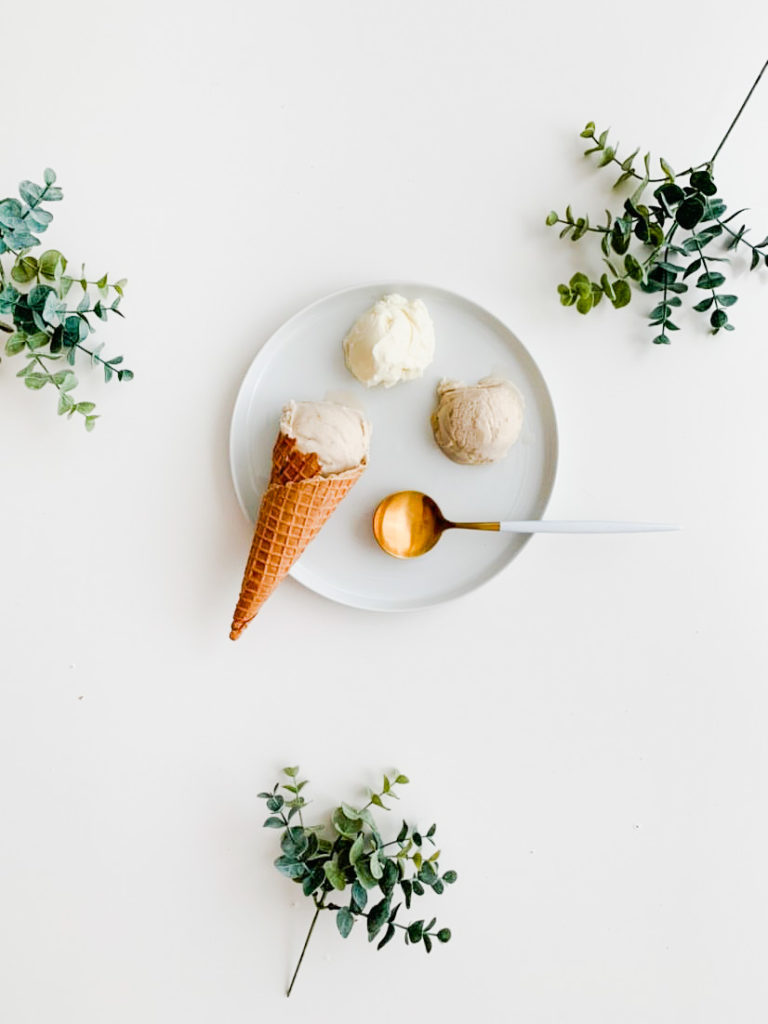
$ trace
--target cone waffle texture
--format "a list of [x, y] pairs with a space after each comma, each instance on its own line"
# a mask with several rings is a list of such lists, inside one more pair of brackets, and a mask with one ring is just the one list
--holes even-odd
[[294, 440], [280, 432], [274, 447], [270, 482], [263, 496], [238, 600], [231, 627], [230, 638], [236, 640], [262, 606], [364, 471], [365, 463], [349, 471], [323, 477], [316, 454], [299, 453]]

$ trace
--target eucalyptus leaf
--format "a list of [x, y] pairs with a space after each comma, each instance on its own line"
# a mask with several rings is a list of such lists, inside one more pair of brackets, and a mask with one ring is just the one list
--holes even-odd
[[690, 181], [691, 187], [695, 189], [699, 192], [709, 197], [716, 195], [717, 188], [709, 172], [703, 170], [701, 171], [695, 171], [691, 174]]
[[341, 835], [346, 837], [355, 838], [361, 829], [362, 823], [361, 819], [348, 816], [340, 806], [334, 810], [332, 817], [332, 824], [335, 830]]
[[354, 841], [349, 852], [349, 862], [353, 865], [355, 865], [363, 854], [365, 843], [365, 839], [363, 835], [359, 834]]
[[377, 945], [377, 950], [381, 950], [394, 936], [396, 931], [394, 924], [389, 924], [386, 931], [384, 936]]
[[66, 269], [67, 262], [62, 253], [57, 250], [51, 249], [44, 252], [40, 258], [40, 275], [46, 279], [53, 281]]
[[27, 335], [23, 332], [17, 332], [10, 335], [7, 339], [5, 345], [5, 351], [7, 355], [12, 356], [17, 354], [25, 348], [27, 343]]
[[701, 289], [716, 289], [725, 282], [725, 277], [721, 273], [715, 272], [707, 272], [699, 277], [696, 282], [696, 286]]
[[369, 861], [369, 869], [372, 876], [377, 881], [383, 877], [384, 869], [378, 857], [378, 852], [374, 850], [371, 855]]
[[292, 827], [287, 828], [281, 841], [281, 848], [286, 855], [301, 858], [306, 853], [309, 844], [308, 839], [303, 829]]
[[390, 910], [390, 900], [386, 898], [374, 905], [368, 913], [367, 922], [367, 928], [369, 941], [373, 940], [387, 921]]
[[348, 908], [342, 908], [337, 912], [336, 919], [337, 929], [343, 938], [348, 938], [354, 924], [354, 917]]
[[612, 305], [617, 309], [621, 308], [626, 305], [631, 301], [631, 289], [625, 280], [617, 280], [613, 286], [614, 296], [612, 300]]
[[360, 884], [366, 889], [374, 889], [377, 885], [377, 880], [372, 874], [365, 860], [361, 859], [354, 866], [355, 875]]
[[322, 867], [315, 867], [310, 872], [302, 881], [302, 890], [305, 896], [311, 896], [323, 883], [325, 879], [325, 874]]
[[284, 875], [293, 880], [298, 880], [305, 876], [307, 872], [306, 866], [302, 863], [295, 860], [287, 856], [281, 856], [275, 860], [274, 865]]
[[45, 332], [35, 332], [27, 337], [26, 343], [31, 350], [37, 350], [46, 346], [51, 340], [50, 336]]
[[406, 909], [410, 909], [412, 894], [412, 882], [408, 879], [403, 879], [400, 883], [404, 898], [406, 907]]
[[75, 403], [71, 396], [65, 393], [61, 393], [59, 398], [58, 409], [58, 415], [62, 415], [69, 412], [75, 407]]
[[343, 872], [339, 867], [338, 862], [335, 858], [324, 863], [323, 867], [326, 877], [335, 890], [342, 891], [346, 888], [346, 880]]
[[34, 257], [28, 256], [23, 256], [18, 259], [11, 270], [11, 278], [18, 283], [24, 284], [36, 279], [38, 270], [38, 262]]
[[698, 258], [688, 265], [683, 274], [683, 278], [686, 278], [697, 271], [698, 271], [702, 264], [701, 258]]
[[366, 888], [359, 883], [359, 881], [355, 881], [352, 885], [351, 894], [356, 905], [361, 911], [365, 909], [368, 899], [368, 894]]
[[26, 180], [20, 183], [19, 188], [19, 193], [24, 201], [30, 206], [34, 208], [39, 201], [43, 191], [40, 186], [30, 181]]
[[711, 315], [710, 320], [711, 326], [716, 330], [717, 330], [725, 326], [728, 322], [728, 315], [723, 309], [715, 309]]
[[371, 829], [375, 831], [375, 821], [370, 811], [366, 808], [362, 808], [357, 812], [358, 819], [368, 825]]

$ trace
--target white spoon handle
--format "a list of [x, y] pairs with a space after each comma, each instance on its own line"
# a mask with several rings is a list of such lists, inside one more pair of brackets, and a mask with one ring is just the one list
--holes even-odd
[[663, 523], [620, 522], [602, 521], [537, 521], [508, 521], [499, 523], [499, 530], [503, 532], [524, 533], [623, 533], [646, 532], [673, 531], [679, 529], [679, 525]]

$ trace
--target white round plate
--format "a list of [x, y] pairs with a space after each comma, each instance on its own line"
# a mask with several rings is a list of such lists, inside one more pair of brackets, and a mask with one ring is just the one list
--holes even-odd
[[[427, 606], [458, 597], [483, 584], [511, 562], [531, 537], [523, 535], [450, 531], [429, 554], [413, 560], [398, 560], [382, 552], [373, 537], [371, 523], [375, 507], [384, 496], [403, 489], [421, 490], [433, 497], [450, 520], [541, 519], [553, 488], [557, 459], [557, 431], [553, 407], [544, 379], [531, 356], [511, 330], [480, 306], [450, 291], [423, 284], [392, 282], [350, 288], [319, 300], [292, 317], [264, 344], [246, 374], [235, 403], [230, 436], [231, 466], [237, 497], [246, 515], [254, 522], [268, 478], [281, 409], [289, 401], [333, 399], [363, 408], [373, 428], [368, 468], [290, 572], [295, 579], [323, 596], [351, 606], [375, 610], [404, 610]], [[472, 382], [493, 373], [509, 378], [524, 395], [526, 409], [523, 433], [506, 458], [491, 466], [459, 466], [444, 456], [434, 442], [429, 421], [439, 380], [446, 377]], [[436, 356], [422, 378], [387, 388], [366, 389], [345, 369], [341, 340], [357, 318], [381, 296], [392, 293], [423, 299], [435, 324]]]

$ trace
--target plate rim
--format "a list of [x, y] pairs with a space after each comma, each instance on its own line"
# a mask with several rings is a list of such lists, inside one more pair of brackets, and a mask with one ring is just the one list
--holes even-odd
[[[551, 459], [551, 485], [542, 505], [541, 514], [545, 512], [549, 504], [556, 480], [559, 461], [559, 429], [554, 403], [546, 380], [536, 360], [514, 330], [490, 309], [454, 289], [426, 282], [402, 279], [383, 281], [368, 281], [338, 289], [318, 297], [298, 310], [280, 324], [260, 347], [246, 369], [234, 400], [229, 431], [229, 450], [230, 472], [237, 501], [245, 518], [253, 525], [256, 521], [250, 517], [243, 498], [235, 469], [235, 427], [246, 387], [258, 364], [264, 361], [279, 344], [281, 334], [297, 320], [310, 313], [316, 306], [358, 291], [379, 290], [386, 295], [395, 287], [411, 290], [430, 290], [460, 301], [484, 314], [513, 336], [530, 361], [539, 379], [553, 427]], [[417, 599], [413, 602], [400, 606], [383, 605], [364, 598], [349, 599], [344, 592], [334, 592], [334, 586], [322, 589], [306, 580], [307, 573], [302, 573], [300, 560], [292, 566], [288, 573], [292, 579], [312, 592], [336, 603], [361, 610], [393, 613], [419, 610], [451, 602], [482, 588], [508, 568], [529, 544], [535, 534], [528, 534], [510, 559], [478, 581], [469, 582], [445, 594], [429, 600]]]

